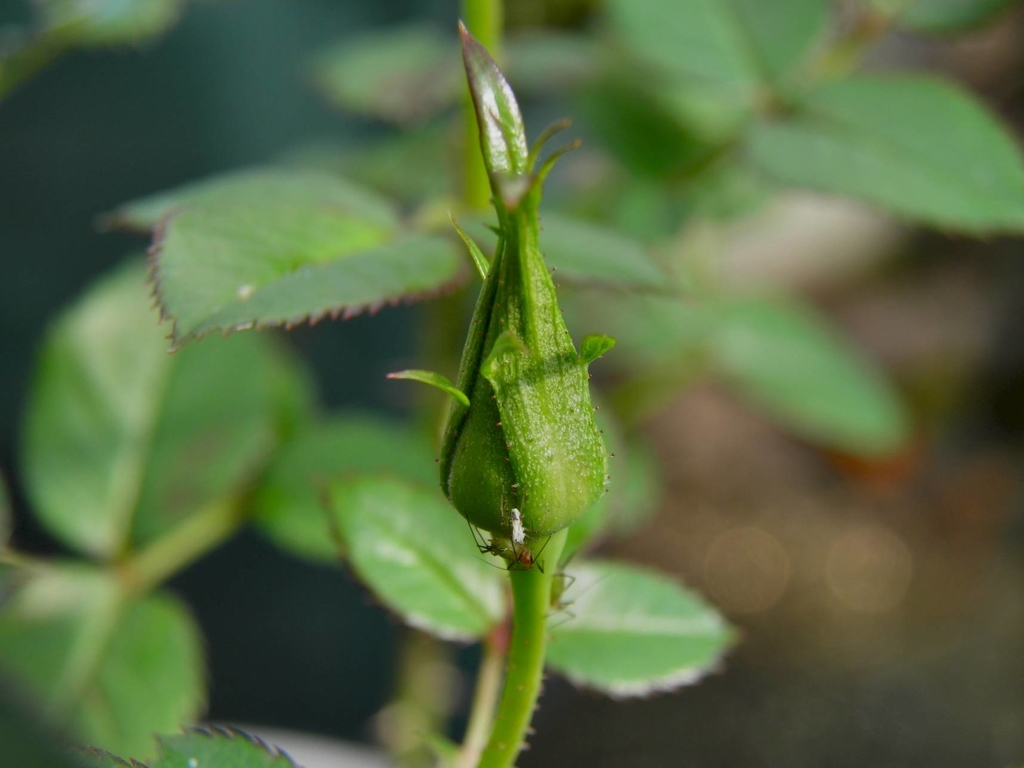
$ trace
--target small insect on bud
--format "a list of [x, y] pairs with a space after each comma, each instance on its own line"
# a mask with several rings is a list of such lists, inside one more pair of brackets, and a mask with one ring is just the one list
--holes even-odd
[[525, 531], [520, 510], [513, 508], [511, 511], [511, 539], [514, 544], [523, 544], [525, 541]]

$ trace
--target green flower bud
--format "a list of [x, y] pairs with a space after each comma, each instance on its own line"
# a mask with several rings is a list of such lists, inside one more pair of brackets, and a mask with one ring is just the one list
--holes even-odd
[[519, 542], [547, 535], [573, 524], [599, 497], [605, 488], [606, 458], [589, 393], [587, 366], [593, 355], [607, 350], [613, 342], [605, 336], [587, 339], [582, 357], [573, 345], [557, 302], [555, 287], [540, 251], [538, 215], [542, 182], [555, 157], [534, 172], [538, 147], [528, 152], [521, 115], [511, 89], [487, 52], [463, 30], [463, 55], [480, 129], [482, 151], [490, 177], [499, 222], [497, 247], [478, 300], [463, 354], [458, 387], [470, 403], [454, 402], [446, 428], [441, 463], [441, 485], [449, 500], [473, 526]]

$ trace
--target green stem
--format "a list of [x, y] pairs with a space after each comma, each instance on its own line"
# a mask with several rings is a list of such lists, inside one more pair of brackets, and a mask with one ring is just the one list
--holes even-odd
[[213, 502], [189, 517], [170, 532], [119, 566], [119, 575], [128, 593], [134, 595], [141, 595], [150, 591], [188, 564], [218, 545], [232, 534], [243, 521], [241, 500], [237, 498], [224, 498]]
[[55, 713], [69, 722], [76, 708], [80, 706], [83, 694], [94, 679], [103, 657], [113, 637], [128, 601], [127, 594], [115, 589], [111, 591], [87, 618], [70, 650], [53, 699], [52, 704]]
[[478, 764], [491, 732], [503, 675], [508, 644], [508, 627], [504, 623], [494, 630], [484, 642], [484, 655], [479, 669], [470, 712], [470, 716], [457, 764], [458, 768], [475, 768]]
[[423, 736], [440, 732], [451, 711], [453, 702], [452, 687], [448, 682], [457, 674], [454, 669], [451, 649], [430, 636], [410, 629], [403, 635], [398, 668], [398, 687], [394, 698], [384, 711], [382, 738], [392, 757], [394, 765], [404, 768], [416, 768], [435, 764], [428, 743]]
[[[488, 208], [491, 196], [490, 183], [484, 166], [479, 144], [479, 135], [476, 117], [467, 86], [464, 110], [466, 141], [464, 148], [464, 201], [470, 209], [480, 210]], [[462, 0], [462, 19], [470, 32], [489, 52], [500, 65], [501, 61], [503, 18], [503, 0]]]
[[814, 84], [822, 80], [834, 80], [847, 75], [859, 66], [865, 54], [873, 46], [889, 31], [895, 19], [894, 15], [886, 15], [870, 9], [862, 9], [859, 17], [853, 26], [844, 36], [837, 40], [816, 59], [812, 61], [809, 69], [810, 83]]
[[538, 699], [542, 680], [547, 640], [547, 616], [550, 608], [553, 580], [566, 539], [567, 528], [551, 536], [534, 566], [527, 570], [510, 570], [513, 600], [513, 627], [509, 651], [506, 677], [498, 712], [491, 735], [478, 768], [511, 768], [523, 746], [530, 721]]

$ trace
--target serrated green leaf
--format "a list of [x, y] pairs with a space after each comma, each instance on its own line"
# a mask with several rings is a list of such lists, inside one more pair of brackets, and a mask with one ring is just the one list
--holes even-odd
[[568, 569], [575, 579], [560, 599], [571, 614], [555, 618], [547, 660], [549, 666], [579, 685], [590, 687], [616, 697], [641, 696], [690, 684], [716, 668], [735, 640], [735, 633], [717, 611], [692, 592], [665, 575], [621, 563], [591, 561]]
[[298, 555], [318, 560], [338, 561], [337, 543], [332, 533], [324, 500], [325, 493], [330, 486], [346, 479], [356, 479], [366, 473], [386, 473], [427, 485], [436, 483], [435, 457], [428, 441], [409, 429], [379, 418], [350, 414], [340, 415], [306, 426], [282, 446], [256, 492], [253, 501], [254, 521], [263, 533], [280, 546]]
[[391, 476], [361, 477], [330, 487], [330, 510], [347, 557], [357, 575], [381, 601], [409, 625], [443, 638], [468, 640], [484, 636], [504, 615], [504, 569], [478, 552], [468, 525], [434, 487], [417, 486]]
[[200, 634], [184, 606], [168, 595], [158, 594], [136, 601], [124, 601], [120, 586], [104, 573], [77, 563], [31, 568], [17, 584], [13, 594], [0, 609], [0, 665], [42, 698], [81, 741], [115, 753], [143, 758], [153, 752], [152, 733], [174, 729], [197, 716], [204, 702], [203, 657]]
[[875, 76], [861, 75], [824, 86], [808, 96], [800, 113], [788, 120], [756, 126], [749, 138], [749, 161], [771, 177], [783, 183], [860, 198], [910, 218], [941, 227], [976, 233], [1024, 231], [1024, 163], [1012, 137], [971, 97], [949, 83], [923, 76]]
[[992, 21], [1001, 14], [1020, 2], [1017, 0], [874, 0], [873, 4], [886, 14], [895, 14], [897, 26], [930, 33], [952, 33], [974, 29]]
[[190, 513], [248, 482], [276, 444], [284, 408], [301, 409], [302, 384], [288, 381], [293, 373], [267, 338], [253, 336], [170, 356], [147, 291], [143, 264], [134, 261], [105, 278], [56, 321], [44, 344], [28, 409], [24, 433], [26, 488], [43, 524], [69, 546], [99, 557], [116, 557], [130, 542], [143, 543], [167, 530]]
[[79, 46], [96, 47], [122, 45], [137, 45], [160, 35], [176, 24], [184, 10], [186, 0], [41, 0], [36, 4], [45, 30], [58, 32]]
[[390, 231], [398, 226], [397, 213], [389, 202], [375, 194], [334, 175], [313, 169], [257, 167], [218, 175], [123, 204], [104, 216], [107, 224], [149, 231], [171, 214], [186, 208], [219, 205], [259, 208], [269, 205], [300, 209], [330, 209], [375, 229]]
[[348, 316], [444, 288], [459, 276], [460, 258], [447, 238], [412, 236], [391, 239], [391, 232], [368, 220], [352, 217], [336, 208], [280, 204], [250, 205], [218, 204], [186, 209], [170, 219], [162, 233], [156, 254], [158, 294], [163, 310], [173, 318], [173, 342], [176, 347], [214, 331], [229, 332], [258, 327], [315, 322], [328, 315]]
[[88, 748], [76, 754], [76, 757], [89, 768], [148, 768], [137, 762], [133, 763], [114, 755], [107, 751], [94, 748]]
[[446, 393], [466, 407], [469, 407], [469, 399], [451, 380], [444, 376], [435, 372], [420, 370], [406, 370], [388, 374], [387, 379], [400, 379], [416, 381], [432, 386]]
[[191, 729], [183, 735], [162, 735], [158, 737], [160, 756], [149, 768], [295, 768], [295, 764], [287, 754], [240, 730], [219, 727], [211, 729]]

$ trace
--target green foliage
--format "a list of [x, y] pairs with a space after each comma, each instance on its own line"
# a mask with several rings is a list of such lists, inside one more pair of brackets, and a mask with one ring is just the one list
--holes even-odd
[[[404, 237], [390, 242], [370, 244], [381, 234], [346, 220], [329, 211], [233, 208], [184, 212], [170, 221], [157, 256], [159, 295], [163, 309], [174, 319], [173, 343], [176, 347], [214, 331], [228, 332], [279, 325], [289, 328], [304, 322], [315, 323], [327, 316], [350, 316], [418, 295], [440, 292], [459, 276], [459, 260], [448, 240], [423, 236]], [[205, 257], [212, 252], [222, 257], [215, 262]]]
[[136, 761], [129, 762], [118, 757], [104, 750], [100, 750], [95, 748], [89, 748], [76, 756], [89, 768], [139, 768], [144, 765]]
[[[829, 21], [827, 0], [682, 0], [611, 0], [608, 9], [616, 33], [639, 66], [626, 90], [612, 97], [631, 103], [629, 122], [620, 118], [620, 110], [612, 108], [611, 119], [602, 121], [618, 137], [614, 142], [619, 153], [634, 159], [631, 165], [667, 174], [675, 166], [686, 167], [709, 156], [710, 146], [726, 144], [775, 86], [784, 89], [823, 38]], [[675, 144], [675, 162], [660, 164], [651, 160]], [[647, 130], [629, 130], [638, 106]], [[681, 122], [674, 130], [664, 118]], [[670, 140], [666, 143], [649, 140], [653, 136]]]
[[269, 458], [287, 411], [302, 410], [308, 397], [304, 385], [267, 338], [245, 337], [217, 346], [197, 347], [171, 357], [144, 288], [145, 274], [142, 265], [134, 261], [105, 279], [56, 321], [43, 348], [25, 427], [26, 487], [44, 525], [71, 547], [106, 559], [122, 553], [129, 543], [148, 543], [203, 506], [244, 486]]
[[[456, 40], [433, 27], [405, 25], [340, 43], [322, 52], [312, 64], [313, 78], [319, 89], [335, 107], [358, 114], [405, 125], [420, 123], [455, 105], [462, 96], [464, 87]], [[593, 42], [579, 36], [548, 32], [510, 40], [505, 49], [509, 79], [521, 92], [538, 93], [581, 83], [593, 77], [597, 64]]]
[[285, 153], [281, 161], [294, 166], [331, 172], [402, 202], [415, 203], [445, 197], [451, 191], [452, 181], [445, 162], [453, 147], [453, 136], [441, 120], [411, 132], [391, 134], [371, 144], [354, 147], [328, 142], [316, 142], [300, 146]]
[[594, 223], [555, 213], [545, 213], [542, 218], [542, 248], [547, 263], [557, 271], [556, 276], [559, 281], [563, 278], [576, 283], [611, 286], [646, 291], [662, 292], [666, 290], [670, 279], [665, 270], [642, 244], [620, 233]]
[[731, 14], [735, 25], [741, 29], [747, 45], [757, 62], [763, 78], [769, 81], [784, 83], [787, 76], [800, 66], [823, 40], [829, 24], [829, 0], [774, 0], [768, 3], [761, 0], [718, 0], [718, 5], [725, 7], [724, 14]]
[[14, 768], [105, 768], [112, 765], [122, 768], [120, 764], [102, 763], [88, 755], [73, 754], [68, 748], [64, 736], [47, 724], [38, 709], [15, 694], [8, 678], [0, 677], [3, 685], [0, 689], [0, 744], [3, 750], [2, 764]]
[[149, 446], [160, 414], [161, 392], [173, 366], [144, 287], [145, 273], [141, 264], [135, 263], [103, 280], [57, 320], [48, 335], [41, 353], [25, 425], [25, 478], [28, 493], [43, 524], [68, 545], [90, 554], [108, 557], [120, 552], [126, 544], [145, 475]]
[[972, 232], [1024, 231], [1024, 164], [1011, 136], [972, 99], [949, 83], [922, 76], [861, 76], [830, 83], [809, 94], [796, 114], [791, 119], [759, 125], [749, 139], [750, 160], [770, 176], [784, 183], [853, 196], [936, 226]]
[[412, 26], [388, 30], [341, 43], [321, 54], [314, 63], [313, 73], [316, 84], [334, 105], [349, 111], [398, 123], [419, 122], [436, 114], [454, 103], [460, 93], [461, 77], [458, 66], [458, 53], [454, 41], [432, 27]]
[[392, 204], [376, 195], [337, 176], [311, 169], [263, 167], [236, 171], [194, 182], [121, 205], [106, 216], [107, 223], [148, 232], [169, 216], [181, 210], [211, 206], [233, 206], [262, 209], [279, 205], [285, 208], [332, 208], [370, 229], [388, 232], [398, 227], [398, 218]]
[[738, 17], [728, 3], [718, 0], [612, 0], [607, 7], [614, 27], [630, 47], [633, 54], [665, 76], [694, 81], [721, 90], [729, 98], [742, 101], [752, 98], [758, 79], [757, 62], [746, 41], [744, 32], [737, 23]]
[[[850, 75], [864, 46], [857, 34], [826, 42], [832, 20], [826, 0], [609, 0], [606, 42], [552, 33], [508, 42], [504, 52], [511, 82], [536, 95], [589, 83], [580, 110], [612, 158], [604, 188], [569, 206], [587, 219], [549, 211], [538, 223], [541, 184], [558, 150], [537, 170], [543, 139], [530, 149], [513, 89], [483, 48], [464, 33], [464, 54], [498, 221], [490, 232], [475, 211], [464, 214], [473, 239], [458, 229], [484, 282], [457, 382], [420, 369], [390, 375], [436, 385], [455, 397], [441, 458], [442, 486], [462, 514], [495, 535], [486, 546], [438, 494], [429, 441], [409, 428], [358, 415], [308, 419], [312, 397], [301, 371], [272, 341], [254, 334], [189, 346], [171, 357], [145, 293], [143, 265], [134, 263], [106, 278], [53, 325], [42, 352], [26, 424], [26, 489], [48, 532], [106, 565], [42, 564], [5, 550], [0, 566], [0, 658], [78, 737], [163, 768], [287, 768], [291, 760], [238, 731], [194, 731], [150, 743], [149, 735], [196, 716], [204, 698], [200, 638], [186, 611], [168, 595], [143, 593], [236, 527], [242, 508], [274, 543], [305, 558], [347, 562], [380, 602], [409, 625], [446, 639], [481, 640], [508, 618], [505, 563], [492, 555], [513, 553], [514, 631], [506, 699], [520, 701], [520, 720], [534, 707], [556, 566], [600, 539], [640, 527], [657, 506], [661, 481], [654, 451], [610, 417], [597, 420], [613, 460], [608, 464], [592, 411], [585, 367], [616, 343], [610, 336], [585, 336], [577, 353], [562, 320], [551, 274], [579, 286], [616, 289], [588, 302], [586, 318], [611, 327], [623, 346], [608, 362], [617, 372], [613, 403], [635, 419], [700, 375], [712, 377], [798, 435], [841, 451], [872, 455], [894, 451], [908, 438], [908, 418], [891, 384], [811, 308], [787, 299], [736, 298], [678, 274], [691, 227], [746, 214], [777, 184], [842, 194], [939, 228], [981, 234], [1024, 231], [1024, 164], [1012, 137], [975, 101], [944, 81], [922, 76]], [[155, 234], [153, 275], [163, 316], [173, 321], [172, 347], [208, 334], [339, 317], [439, 291], [466, 272], [456, 239], [435, 235], [439, 212], [454, 206], [444, 158], [454, 134], [439, 121], [357, 153], [315, 148], [286, 157], [287, 165], [228, 173], [123, 205], [107, 217], [111, 224]], [[577, 581], [555, 599], [549, 665], [580, 684], [617, 696], [642, 695], [692, 682], [719, 663], [736, 634], [703, 600], [667, 577], [619, 564], [594, 562], [570, 568]], [[447, 36], [421, 27], [390, 30], [327, 50], [313, 65], [313, 78], [330, 101], [352, 112], [405, 125], [423, 124], [458, 103], [463, 92], [458, 56]], [[69, 47], [130, 44], [153, 38], [175, 21], [186, 0], [40, 0], [40, 37], [0, 59], [0, 93]], [[980, 25], [1010, 5], [1010, 0], [870, 0], [879, 15], [865, 20], [934, 33]], [[66, 766], [28, 740], [19, 764]], [[124, 768], [122, 759], [96, 751], [65, 763]], [[11, 518], [0, 486], [0, 549], [6, 548]], [[202, 510], [228, 510], [230, 519], [213, 516], [209, 535]], [[393, 199], [418, 206], [407, 222]]]
[[22, 82], [72, 48], [91, 48], [137, 46], [153, 41], [172, 27], [183, 13], [187, 0], [39, 0], [33, 4], [35, 17], [31, 27], [23, 30], [12, 27], [7, 28], [4, 43], [0, 48], [0, 99]]
[[[667, 180], [685, 173], [708, 159], [712, 154], [714, 141], [692, 126], [683, 124], [661, 94], [652, 92], [651, 84], [639, 84], [620, 76], [607, 78], [584, 92], [580, 101], [579, 110], [603, 147], [634, 176], [634, 185], [637, 177]], [[629, 121], [622, 120], [622, 115], [629, 115]]]
[[717, 308], [712, 321], [714, 326], [707, 351], [713, 373], [729, 382], [736, 390], [801, 435], [822, 443], [862, 454], [887, 454], [900, 447], [908, 437], [908, 423], [900, 402], [889, 383], [818, 316], [805, 307], [777, 300], [734, 301]]
[[166, 593], [137, 600], [126, 600], [119, 584], [110, 576], [85, 565], [67, 563], [23, 568], [6, 576], [5, 588], [14, 592], [0, 607], [0, 666], [12, 671], [51, 707], [82, 741], [119, 753], [143, 757], [152, 751], [150, 733], [175, 729], [181, 723], [196, 717], [204, 701], [203, 660], [200, 635], [186, 609]]
[[335, 484], [330, 488], [330, 510], [343, 550], [353, 569], [381, 602], [411, 626], [443, 638], [467, 640], [484, 636], [503, 617], [505, 606], [502, 578], [504, 568], [478, 554], [470, 528], [457, 516], [432, 485], [429, 489], [388, 476], [366, 476]]
[[222, 728], [207, 729], [191, 729], [184, 734], [158, 737], [160, 756], [149, 768], [295, 768], [295, 764], [288, 755], [268, 745], [261, 740], [236, 729]]
[[598, 424], [603, 431], [603, 437], [609, 452], [609, 477], [606, 493], [575, 523], [569, 529], [561, 559], [563, 565], [581, 551], [585, 551], [607, 537], [631, 533], [641, 527], [653, 514], [661, 500], [661, 477], [655, 454], [640, 436], [625, 437], [612, 417], [603, 410], [598, 416]]
[[898, 24], [915, 30], [932, 33], [951, 33], [975, 28], [991, 21], [1003, 12], [1013, 7], [1020, 0], [873, 0], [873, 4], [884, 13], [896, 13]]
[[268, 462], [279, 442], [282, 419], [295, 416], [294, 410], [305, 411], [309, 395], [296, 371], [269, 338], [248, 336], [213, 345], [198, 345], [174, 355], [175, 365], [164, 387], [160, 413], [150, 441], [147, 471], [141, 489], [131, 537], [135, 544], [152, 542], [201, 507], [246, 488]]
[[92, 47], [102, 47], [132, 44], [136, 45], [161, 35], [177, 22], [184, 10], [187, 0], [82, 0], [41, 0], [37, 5], [45, 29], [59, 32], [68, 36], [78, 45]]
[[8, 546], [13, 524], [13, 518], [10, 500], [6, 483], [0, 474], [0, 553]]
[[566, 614], [555, 613], [552, 618], [552, 640], [548, 654], [548, 665], [577, 684], [590, 687], [616, 697], [640, 696], [689, 684], [716, 668], [724, 654], [735, 641], [735, 633], [717, 612], [696, 595], [665, 576], [620, 563], [596, 562], [578, 563], [568, 572], [576, 579], [561, 596]]
[[908, 437], [909, 423], [899, 398], [892, 385], [813, 310], [796, 302], [764, 298], [724, 300], [695, 304], [666, 299], [630, 298], [603, 301], [599, 317], [617, 336], [622, 350], [608, 360], [626, 371], [642, 366], [667, 382], [667, 392], [675, 392], [672, 381], [687, 382], [699, 375], [711, 375], [789, 428], [814, 441], [846, 451], [870, 455], [888, 453], [900, 447]]
[[322, 419], [303, 428], [282, 446], [255, 492], [253, 500], [254, 522], [275, 543], [292, 553], [317, 560], [337, 561], [339, 553], [324, 502], [327, 489], [349, 481], [357, 482], [363, 475], [384, 473], [427, 486], [436, 482], [434, 456], [428, 442], [409, 428], [375, 417], [347, 414]]
[[191, 728], [182, 734], [157, 736], [159, 755], [147, 766], [132, 759], [130, 763], [109, 753], [91, 749], [84, 757], [86, 768], [192, 768], [296, 768], [295, 764], [287, 754], [269, 745], [262, 740], [237, 729], [214, 726], [209, 729]]
[[[562, 213], [545, 211], [541, 218], [541, 246], [545, 263], [551, 268], [555, 281], [590, 287], [605, 287], [659, 293], [672, 292], [671, 278], [665, 268], [643, 243], [615, 229]], [[497, 238], [482, 216], [466, 222], [466, 230], [488, 252], [493, 253]]]
[[332, 175], [298, 170], [256, 170], [216, 178], [123, 206], [110, 216], [113, 222], [144, 228], [162, 220], [155, 253], [157, 293], [164, 313], [172, 318], [174, 347], [214, 331], [228, 332], [270, 325], [293, 325], [326, 317], [353, 314], [416, 295], [440, 290], [458, 277], [459, 260], [448, 240], [399, 233], [397, 218], [389, 203]]

